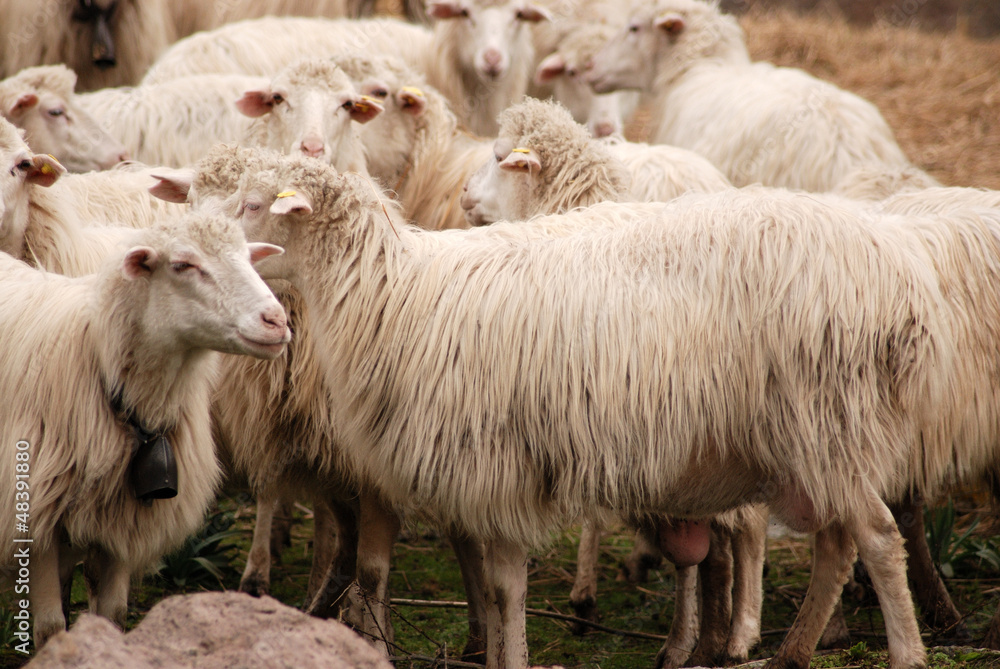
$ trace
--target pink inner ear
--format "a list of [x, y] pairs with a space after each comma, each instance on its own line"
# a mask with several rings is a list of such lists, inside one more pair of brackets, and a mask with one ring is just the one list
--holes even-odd
[[38, 101], [37, 95], [30, 93], [26, 93], [21, 95], [10, 109], [8, 113], [13, 114], [18, 113], [37, 105]]
[[660, 18], [655, 21], [654, 25], [663, 30], [668, 34], [672, 36], [678, 36], [685, 28], [685, 23], [682, 16], [675, 14], [671, 14]]
[[385, 109], [379, 103], [372, 99], [364, 99], [358, 97], [351, 100], [351, 105], [348, 112], [353, 120], [363, 124], [373, 119], [381, 113]]
[[54, 184], [66, 170], [56, 159], [48, 155], [41, 154], [37, 154], [32, 157], [31, 161], [32, 167], [26, 172], [26, 178], [27, 182], [44, 187], [48, 187]]
[[398, 103], [404, 112], [416, 117], [420, 116], [426, 110], [426, 99], [422, 96], [404, 91], [398, 92]]
[[518, 10], [517, 15], [519, 19], [531, 22], [539, 22], [547, 20], [551, 20], [551, 16], [547, 9], [530, 5], [526, 5]]
[[536, 84], [541, 84], [546, 83], [554, 79], [565, 71], [566, 67], [565, 59], [559, 54], [551, 54], [540, 63], [535, 74], [535, 80]]
[[250, 243], [249, 245], [251, 265], [257, 262], [273, 255], [283, 254], [284, 250], [282, 247], [265, 243]]
[[246, 91], [243, 96], [235, 102], [237, 109], [246, 116], [254, 118], [259, 117], [271, 112], [273, 108], [273, 94], [269, 91], [258, 90], [254, 91]]
[[122, 270], [125, 277], [129, 279], [134, 279], [152, 274], [157, 264], [158, 257], [156, 251], [149, 247], [136, 247], [128, 251], [123, 261]]
[[459, 4], [447, 2], [432, 2], [427, 7], [427, 14], [432, 17], [438, 19], [449, 19], [463, 16], [465, 12], [464, 8]]

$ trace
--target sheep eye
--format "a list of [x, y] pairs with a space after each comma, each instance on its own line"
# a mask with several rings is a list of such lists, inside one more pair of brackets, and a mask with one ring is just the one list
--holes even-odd
[[65, 110], [61, 108], [54, 108], [47, 111], [48, 115], [55, 117], [59, 117], [64, 115]]
[[566, 70], [566, 74], [571, 77], [575, 77], [577, 74], [577, 70], [573, 68], [570, 68]]
[[637, 33], [639, 31], [639, 27], [637, 24], [633, 24], [628, 27], [629, 32], [633, 33]]
[[284, 100], [283, 96], [279, 94], [273, 94], [272, 99], [273, 103], [276, 104], [281, 104]]
[[179, 273], [184, 271], [196, 267], [192, 264], [187, 262], [181, 261], [176, 262], [172, 262], [171, 267], [174, 271]]
[[244, 209], [247, 210], [252, 211], [256, 211], [260, 209], [260, 205], [255, 203], [249, 203], [249, 202], [244, 205]]
[[384, 98], [388, 96], [388, 91], [384, 88], [377, 88], [371, 91], [370, 95], [380, 98]]
[[23, 171], [29, 170], [32, 166], [32, 161], [25, 159], [18, 163], [17, 168]]

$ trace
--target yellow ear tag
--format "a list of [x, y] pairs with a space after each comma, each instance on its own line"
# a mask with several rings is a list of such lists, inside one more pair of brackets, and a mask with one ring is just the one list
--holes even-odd
[[401, 92], [412, 94], [420, 97], [424, 97], [424, 94], [419, 88], [411, 86], [404, 86], [400, 88]]
[[296, 191], [285, 191], [278, 193], [276, 197], [279, 198], [285, 198], [290, 197], [296, 195]]
[[380, 101], [375, 98], [371, 96], [366, 95], [362, 95], [361, 98], [364, 100], [371, 102], [377, 103]]
[[516, 153], [528, 154], [530, 153], [530, 149], [524, 148], [515, 148], [511, 150], [513, 151], [511, 152]]
[[41, 166], [40, 170], [42, 174], [48, 175], [53, 173], [54, 171], [50, 166], [50, 165], [46, 163]]

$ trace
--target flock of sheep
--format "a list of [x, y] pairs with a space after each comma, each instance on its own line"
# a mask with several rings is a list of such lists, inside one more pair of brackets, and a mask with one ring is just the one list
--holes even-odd
[[[908, 161], [874, 105], [798, 70], [751, 62], [737, 21], [703, 0], [637, 2], [629, 15], [603, 1], [431, 0], [407, 10], [434, 27], [388, 18], [335, 18], [370, 14], [372, 3], [125, 0], [0, 0], [0, 73], [0, 252], [0, 492], [0, 543], [31, 538], [30, 599], [36, 647], [65, 628], [69, 577], [82, 560], [93, 611], [124, 624], [130, 581], [197, 529], [225, 474], [247, 480], [257, 499], [257, 524], [240, 589], [260, 595], [269, 589], [271, 521], [281, 500], [308, 497], [315, 505], [316, 533], [307, 607], [315, 615], [341, 615], [389, 655], [388, 560], [403, 518], [419, 518], [446, 531], [458, 556], [470, 606], [468, 656], [496, 669], [528, 666], [524, 618], [527, 552], [566, 524], [585, 522], [573, 602], [582, 616], [595, 614], [595, 556], [603, 524], [622, 520], [638, 529], [633, 569], [651, 552], [678, 565], [676, 615], [657, 667], [742, 661], [759, 640], [764, 531], [768, 516], [815, 536], [812, 579], [802, 608], [769, 668], [807, 667], [857, 556], [863, 560], [880, 599], [893, 669], [927, 666], [907, 577], [906, 558], [927, 550], [921, 532], [900, 534], [891, 511], [946, 492], [956, 482], [999, 481], [1000, 193], [942, 186]], [[166, 450], [169, 494], [141, 495], [136, 471], [149, 443]], [[621, 129], [639, 104], [652, 111], [649, 145], [624, 141]], [[922, 607], [937, 575], [912, 573]], [[13, 550], [5, 547], [0, 569], [14, 570]], [[11, 522], [30, 503], [30, 523]], [[1000, 642], [1000, 617], [986, 642]], [[29, 464], [14, 455], [27, 442]]]

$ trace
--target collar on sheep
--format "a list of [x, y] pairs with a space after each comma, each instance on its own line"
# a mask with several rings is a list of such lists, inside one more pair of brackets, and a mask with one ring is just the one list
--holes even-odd
[[147, 506], [157, 499], [166, 499], [175, 497], [178, 493], [178, 482], [177, 465], [170, 442], [167, 437], [167, 430], [156, 432], [147, 429], [135, 415], [134, 409], [125, 408], [121, 388], [108, 400], [116, 416], [133, 432], [134, 440], [129, 468], [129, 478], [135, 497]]

